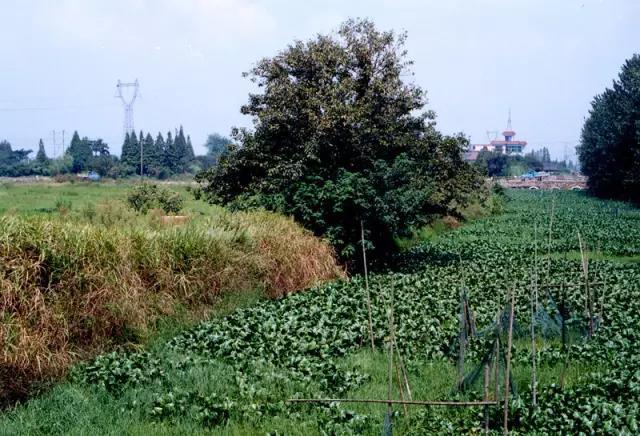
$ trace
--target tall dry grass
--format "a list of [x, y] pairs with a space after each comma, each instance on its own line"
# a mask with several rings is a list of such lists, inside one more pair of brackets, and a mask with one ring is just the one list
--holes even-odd
[[72, 363], [119, 344], [135, 342], [149, 334], [160, 317], [186, 313], [195, 319], [205, 316], [222, 294], [260, 288], [270, 297], [279, 297], [345, 275], [336, 263], [330, 246], [302, 229], [290, 219], [266, 212], [231, 213], [222, 210], [211, 217], [199, 217], [185, 226], [165, 227], [152, 220], [133, 218], [112, 219], [108, 214], [87, 219], [69, 216], [52, 219], [25, 218], [10, 216], [0, 217], [0, 403], [8, 403], [25, 396], [34, 383], [62, 376]]

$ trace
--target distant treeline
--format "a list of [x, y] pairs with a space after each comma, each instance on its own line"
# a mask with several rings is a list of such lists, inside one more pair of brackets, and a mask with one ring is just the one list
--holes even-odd
[[216, 164], [220, 156], [225, 153], [231, 140], [219, 134], [209, 135], [206, 145], [208, 154], [199, 156], [195, 155], [190, 136], [185, 134], [182, 125], [174, 134], [167, 132], [166, 137], [159, 133], [153, 138], [151, 134], [142, 132], [127, 134], [124, 141], [120, 158], [111, 154], [107, 143], [100, 139], [91, 139], [79, 135], [77, 131], [73, 134], [72, 141], [62, 157], [50, 158], [46, 155], [43, 140], [39, 141], [38, 150], [34, 159], [30, 159], [31, 150], [13, 148], [7, 140], [0, 142], [0, 176], [10, 177], [31, 176], [51, 176], [82, 173], [92, 171], [102, 176], [115, 178], [140, 175], [141, 169], [145, 176], [162, 179], [181, 174], [194, 174], [201, 170], [205, 170]]
[[539, 150], [534, 150], [522, 156], [518, 155], [510, 155], [502, 153], [486, 151], [481, 151], [478, 156], [474, 164], [481, 173], [489, 177], [519, 176], [530, 171], [541, 171], [548, 170], [569, 173], [577, 170], [576, 166], [571, 162], [552, 160], [547, 146]]

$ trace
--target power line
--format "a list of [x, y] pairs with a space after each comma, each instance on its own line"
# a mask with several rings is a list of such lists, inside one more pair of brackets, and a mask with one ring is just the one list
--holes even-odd
[[44, 106], [22, 107], [15, 107], [11, 108], [7, 107], [0, 107], [0, 112], [17, 112], [40, 111], [70, 110], [83, 109], [97, 107], [112, 107], [116, 105], [112, 104], [92, 104], [90, 105], [80, 105], [58, 106]]

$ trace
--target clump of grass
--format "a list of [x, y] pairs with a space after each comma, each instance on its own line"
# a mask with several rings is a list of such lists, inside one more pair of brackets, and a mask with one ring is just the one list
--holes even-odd
[[278, 297], [345, 275], [336, 263], [330, 246], [303, 229], [291, 220], [268, 212], [221, 212], [178, 227], [150, 227], [145, 217], [132, 216], [118, 205], [98, 205], [95, 212], [71, 214], [64, 217], [42, 218], [0, 217], [0, 284], [2, 291], [0, 306], [0, 340], [2, 347], [0, 358], [0, 403], [7, 403], [25, 397], [37, 382], [62, 377], [72, 363], [115, 346], [140, 342], [151, 333], [160, 319], [179, 316], [197, 319], [206, 316], [220, 296], [262, 289], [265, 296]]

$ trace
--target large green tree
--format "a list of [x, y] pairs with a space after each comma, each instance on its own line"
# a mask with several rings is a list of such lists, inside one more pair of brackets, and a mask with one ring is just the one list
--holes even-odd
[[170, 131], [167, 134], [167, 139], [165, 144], [164, 157], [164, 165], [169, 171], [173, 173], [180, 173], [180, 160], [181, 154], [180, 145], [178, 141], [174, 139]]
[[82, 140], [76, 130], [73, 135], [67, 153], [73, 158], [72, 171], [76, 173], [87, 170], [92, 156], [92, 152], [90, 142], [85, 136]]
[[349, 20], [335, 34], [320, 36], [306, 42], [297, 41], [272, 58], [261, 59], [247, 75], [259, 90], [240, 111], [253, 118], [254, 129], [236, 129], [233, 136], [241, 146], [231, 146], [218, 165], [199, 176], [211, 201], [238, 207], [260, 206], [290, 214], [316, 233], [330, 239], [343, 259], [354, 258], [360, 238], [360, 221], [365, 224], [367, 244], [381, 257], [395, 249], [394, 237], [408, 235], [412, 229], [427, 223], [434, 214], [451, 213], [479, 183], [474, 170], [462, 161], [462, 151], [467, 142], [463, 136], [446, 137], [435, 129], [433, 111], [424, 111], [426, 100], [423, 90], [402, 78], [410, 73], [404, 46], [406, 35], [378, 31], [369, 20]]
[[233, 141], [226, 137], [217, 133], [212, 134], [208, 135], [205, 146], [207, 150], [207, 155], [211, 157], [214, 162], [218, 162], [221, 156], [228, 150], [229, 146]]
[[617, 80], [613, 81], [613, 86], [595, 97], [588, 117], [583, 126], [580, 145], [578, 151], [582, 171], [588, 178], [589, 191], [597, 196], [630, 200], [640, 204], [640, 54], [634, 54], [623, 66]]
[[31, 170], [28, 159], [28, 155], [32, 152], [30, 150], [21, 149], [17, 150], [13, 150], [11, 145], [7, 140], [2, 140], [0, 143], [0, 176], [16, 177], [31, 174]]
[[48, 158], [45, 151], [44, 144], [42, 139], [40, 139], [39, 142], [38, 149], [35, 160], [38, 164], [43, 166], [47, 164], [49, 159]]
[[120, 161], [122, 172], [125, 175], [139, 173], [140, 157], [140, 147], [136, 133], [134, 131], [126, 134], [122, 149]]

